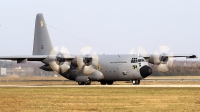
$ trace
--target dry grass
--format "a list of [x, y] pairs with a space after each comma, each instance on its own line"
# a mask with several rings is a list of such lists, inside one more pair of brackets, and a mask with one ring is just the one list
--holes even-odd
[[28, 111], [32, 112], [39, 111], [46, 111], [44, 112], [53, 111], [108, 111], [106, 112], [115, 111], [130, 111], [128, 112], [139, 111], [143, 112], [146, 111], [175, 111], [173, 112], [181, 111], [179, 112], [186, 111], [200, 111], [200, 88], [109, 88], [93, 87], [91, 88], [0, 88], [0, 110], [3, 112], [11, 111], [9, 112], [24, 111]]

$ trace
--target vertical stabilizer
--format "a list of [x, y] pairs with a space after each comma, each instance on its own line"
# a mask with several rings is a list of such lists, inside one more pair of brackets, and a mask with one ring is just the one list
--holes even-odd
[[38, 15], [37, 13], [35, 24], [34, 42], [33, 47], [33, 55], [49, 55], [53, 47], [52, 46], [52, 45], [48, 32], [45, 21], [43, 17], [43, 15], [44, 14], [40, 13]]

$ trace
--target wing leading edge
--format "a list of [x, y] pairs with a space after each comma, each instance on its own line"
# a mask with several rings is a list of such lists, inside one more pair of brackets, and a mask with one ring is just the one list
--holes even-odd
[[[28, 61], [43, 61], [45, 59], [49, 58], [49, 55], [28, 55], [24, 56], [0, 56], [0, 60], [8, 60], [17, 61], [17, 63], [20, 63]], [[64, 59], [69, 60], [75, 59], [74, 58], [74, 56], [69, 56], [71, 57], [67, 57]]]
[[[173, 55], [161, 55], [159, 56], [170, 58], [184, 57], [187, 58], [197, 58], [197, 56], [192, 54], [175, 54]], [[153, 54], [140, 54], [140, 56], [144, 57], [146, 59], [150, 58]]]

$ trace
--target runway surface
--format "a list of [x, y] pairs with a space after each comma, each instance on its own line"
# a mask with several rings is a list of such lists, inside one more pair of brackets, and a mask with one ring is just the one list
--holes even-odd
[[179, 88], [198, 87], [199, 89], [200, 85], [0, 85], [0, 87], [22, 87], [26, 88], [45, 87], [45, 88], [48, 87], [56, 87], [54, 88], [61, 87], [75, 87], [73, 88], [80, 87], [130, 87], [134, 88], [143, 87], [151, 87], [149, 88], [154, 87], [167, 87], [165, 88], [170, 87], [174, 88], [178, 87]]
[[[185, 81], [200, 81], [200, 78], [195, 78], [197, 79], [193, 78], [147, 78], [149, 79], [144, 79], [140, 81], [148, 82], [155, 81], [162, 82], [166, 82], [170, 81], [174, 82]], [[71, 80], [0, 80], [0, 82], [43, 82], [41, 81], [48, 82], [53, 82], [51, 81], [56, 82], [74, 82]]]

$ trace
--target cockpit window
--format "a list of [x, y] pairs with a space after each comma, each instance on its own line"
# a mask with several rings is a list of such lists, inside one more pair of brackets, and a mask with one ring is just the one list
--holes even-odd
[[137, 63], [137, 58], [132, 58], [131, 63]]
[[138, 59], [138, 62], [145, 62], [145, 60], [143, 59]]
[[144, 62], [146, 61], [143, 59], [132, 58], [131, 61], [131, 63]]

